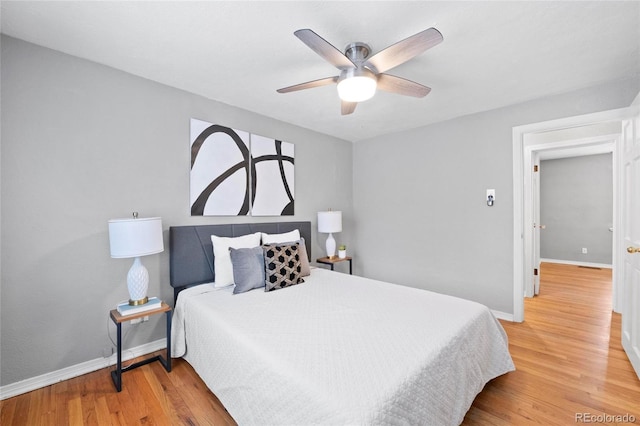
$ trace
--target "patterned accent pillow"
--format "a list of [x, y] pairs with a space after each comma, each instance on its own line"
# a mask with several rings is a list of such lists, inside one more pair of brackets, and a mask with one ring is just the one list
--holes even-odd
[[299, 243], [291, 244], [279, 244], [263, 245], [265, 268], [265, 290], [266, 292], [283, 288], [305, 282], [301, 277], [301, 263], [299, 253]]

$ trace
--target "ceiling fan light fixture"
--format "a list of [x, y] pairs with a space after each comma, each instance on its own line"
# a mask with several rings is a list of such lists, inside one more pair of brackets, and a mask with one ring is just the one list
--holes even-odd
[[307, 28], [295, 31], [294, 35], [321, 57], [341, 71], [339, 76], [327, 77], [278, 89], [277, 93], [288, 93], [337, 83], [337, 89], [341, 103], [341, 115], [347, 115], [353, 113], [358, 103], [372, 98], [377, 90], [378, 84], [382, 91], [420, 98], [425, 96], [430, 92], [431, 88], [409, 80], [384, 73], [402, 64], [443, 41], [442, 35], [436, 28], [429, 28], [402, 40], [378, 52], [371, 56], [372, 50], [367, 44], [360, 42], [351, 43], [346, 46], [344, 53], [340, 51], [312, 30]]
[[340, 99], [347, 102], [361, 102], [372, 98], [376, 92], [377, 82], [375, 75], [370, 71], [366, 69], [349, 69], [344, 71], [343, 72], [338, 81], [337, 88]]

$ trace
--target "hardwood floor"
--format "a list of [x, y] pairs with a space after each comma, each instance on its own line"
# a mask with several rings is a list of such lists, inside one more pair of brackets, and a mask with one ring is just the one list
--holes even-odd
[[535, 423], [549, 425], [565, 425], [578, 423], [590, 416], [607, 415], [611, 417], [598, 419], [603, 424], [623, 424], [625, 419], [612, 417], [627, 415], [627, 419], [635, 418], [635, 423], [640, 424], [640, 382], [621, 347], [621, 316], [611, 312], [611, 270], [586, 268], [576, 266], [544, 263], [541, 270], [541, 287], [539, 296], [525, 300], [525, 323], [513, 323], [501, 321], [509, 337], [509, 347], [517, 370], [494, 380], [478, 395], [463, 424], [468, 425], [483, 424], [506, 425]]
[[[624, 424], [633, 415], [636, 424], [640, 424], [640, 382], [621, 348], [620, 337], [620, 315], [611, 313], [611, 271], [543, 263], [541, 290], [539, 297], [525, 300], [525, 323], [502, 322], [509, 337], [510, 348], [517, 370], [491, 381], [475, 400], [464, 421], [464, 425], [512, 425], [529, 424], [564, 425], [580, 423], [578, 417], [605, 415], [609, 418], [588, 418], [606, 424]], [[172, 373], [167, 373], [159, 363], [153, 363], [126, 373], [123, 377], [123, 392], [116, 393], [107, 368], [0, 402], [0, 425], [139, 425], [221, 425], [234, 424], [233, 420], [188, 364], [180, 359], [175, 359]], [[626, 415], [627, 419], [613, 417]]]

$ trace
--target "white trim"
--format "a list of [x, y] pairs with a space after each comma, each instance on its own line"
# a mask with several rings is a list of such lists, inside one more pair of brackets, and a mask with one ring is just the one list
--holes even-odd
[[[599, 136], [533, 144], [523, 142], [523, 164], [534, 164], [535, 153], [541, 153], [567, 149], [567, 147], [579, 148], [592, 147], [597, 145], [610, 147], [613, 151], [613, 155], [615, 158], [620, 142], [620, 133]], [[533, 209], [532, 199], [533, 173], [525, 168], [523, 178], [523, 224], [533, 224], [536, 215]], [[523, 225], [524, 271], [533, 271], [536, 266], [532, 261], [534, 254], [531, 250], [534, 246], [534, 241], [537, 237], [534, 230], [527, 225]], [[613, 220], [613, 229], [619, 229], [617, 217], [618, 207], [616, 203], [618, 189], [617, 168], [613, 161], [613, 184], [612, 188], [614, 201], [612, 206]], [[535, 292], [535, 280], [532, 274], [524, 274], [524, 297], [534, 297]], [[617, 233], [613, 233], [612, 244], [613, 262], [616, 262], [616, 251]], [[616, 286], [615, 281], [611, 291], [615, 293]], [[616, 305], [614, 301], [613, 305], [615, 310]]]
[[[524, 295], [525, 279], [524, 260], [529, 254], [531, 247], [525, 247], [524, 240], [524, 201], [523, 197], [524, 183], [524, 138], [526, 134], [557, 130], [589, 125], [605, 122], [620, 120], [627, 118], [631, 115], [632, 108], [617, 109], [537, 123], [513, 127], [512, 131], [513, 147], [513, 221], [514, 255], [513, 259], [514, 269], [513, 275], [514, 287], [513, 295], [514, 321], [519, 322], [524, 321]], [[616, 267], [614, 266], [614, 280], [620, 279], [615, 276]], [[614, 257], [614, 265], [616, 265], [616, 261]], [[620, 228], [614, 226], [614, 229]]]
[[548, 258], [542, 259], [541, 257], [541, 262], [551, 263], [558, 264], [563, 264], [579, 266], [591, 267], [596, 268], [613, 269], [613, 265], [611, 264], [596, 263], [590, 262], [575, 261], [555, 259], [546, 259]]
[[[2, 400], [25, 393], [92, 372], [111, 366], [116, 364], [116, 354], [105, 358], [98, 358], [38, 376], [0, 387], [0, 400]], [[157, 351], [166, 348], [166, 338], [158, 340], [128, 349], [123, 350], [123, 361], [125, 361]]]
[[514, 255], [513, 260], [514, 264], [513, 273], [514, 290], [513, 295], [513, 321], [518, 322], [524, 321], [524, 243], [523, 223], [524, 221], [523, 212], [523, 194], [524, 184], [522, 176], [523, 164], [523, 150], [525, 129], [521, 126], [512, 128], [513, 150], [513, 197], [514, 209], [513, 236], [514, 240], [513, 247]]
[[498, 319], [506, 320], [507, 321], [514, 322], [513, 315], [508, 313], [502, 312], [503, 311], [492, 310], [493, 315]]

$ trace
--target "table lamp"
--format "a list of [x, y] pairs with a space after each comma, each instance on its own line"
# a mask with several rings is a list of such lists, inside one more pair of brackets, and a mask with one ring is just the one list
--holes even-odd
[[326, 247], [327, 257], [334, 258], [335, 254], [336, 244], [334, 239], [332, 233], [342, 231], [342, 211], [333, 211], [329, 210], [329, 211], [318, 212], [318, 231], [321, 233], [329, 233], [326, 242]]
[[127, 276], [127, 284], [130, 297], [128, 304], [134, 306], [144, 304], [148, 302], [147, 294], [149, 278], [148, 271], [141, 262], [140, 257], [158, 253], [164, 251], [162, 229], [162, 222], [160, 217], [146, 218], [137, 218], [137, 212], [133, 212], [133, 218], [127, 219], [114, 219], [108, 221], [109, 227], [110, 252], [112, 258], [135, 258]]

